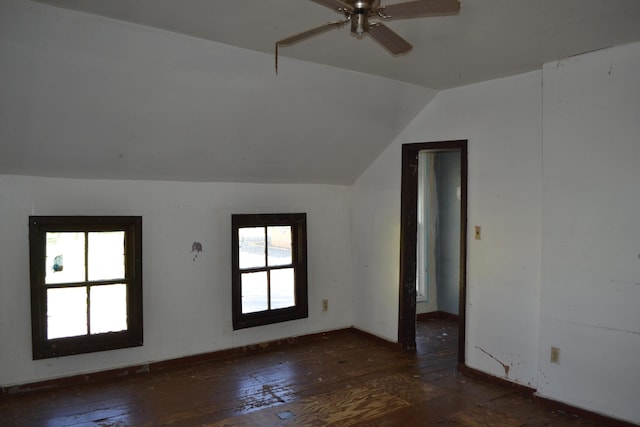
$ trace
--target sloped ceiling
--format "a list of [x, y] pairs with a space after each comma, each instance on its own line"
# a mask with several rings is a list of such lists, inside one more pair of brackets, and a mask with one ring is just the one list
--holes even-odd
[[2, 0], [0, 10], [0, 173], [66, 177], [203, 181], [350, 184], [434, 96], [436, 91], [388, 79], [284, 58], [280, 75], [275, 75], [272, 55], [22, 0]]
[[462, 0], [462, 13], [458, 16], [398, 21], [388, 24], [415, 46], [408, 55], [393, 57], [370, 39], [354, 39], [345, 27], [281, 50], [280, 75], [274, 74], [274, 41], [340, 17], [330, 10], [308, 0], [46, 0], [42, 1], [0, 0], [0, 173], [67, 177], [252, 182], [351, 183], [434, 97], [438, 90], [537, 69], [545, 62], [610, 46], [640, 40], [640, 0]]

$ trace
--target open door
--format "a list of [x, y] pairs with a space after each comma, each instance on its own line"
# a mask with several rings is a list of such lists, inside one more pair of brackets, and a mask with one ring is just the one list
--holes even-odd
[[[423, 152], [423, 160], [428, 157], [428, 153], [455, 153], [459, 156], [460, 178], [460, 187], [459, 194], [460, 200], [459, 233], [456, 237], [459, 241], [458, 308], [458, 363], [464, 364], [466, 288], [466, 252], [467, 206], [467, 141], [446, 141], [442, 142], [403, 144], [402, 171], [400, 281], [400, 296], [398, 340], [405, 349], [415, 349], [416, 343], [416, 314], [417, 280], [424, 271], [417, 274], [419, 266], [424, 269], [425, 259], [418, 259], [419, 245], [418, 221], [419, 217], [419, 188], [424, 186], [419, 184], [419, 177], [423, 177], [425, 169], [419, 167], [420, 152]], [[436, 258], [432, 258], [431, 263], [434, 264]], [[420, 239], [423, 245], [425, 239]]]

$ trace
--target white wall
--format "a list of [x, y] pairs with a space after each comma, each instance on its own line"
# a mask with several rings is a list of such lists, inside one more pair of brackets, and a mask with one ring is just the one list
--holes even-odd
[[398, 337], [398, 331], [400, 224], [401, 153], [399, 144], [395, 141], [357, 180], [353, 187], [353, 209], [352, 234], [354, 281], [354, 311], [355, 315], [354, 326], [388, 340], [396, 342]]
[[[430, 271], [433, 277], [429, 276], [426, 283], [428, 297], [427, 301], [416, 301], [416, 313], [444, 312], [459, 315], [460, 239], [461, 199], [459, 193], [461, 182], [461, 154], [459, 150], [452, 152], [436, 152], [431, 154], [435, 159], [435, 193], [437, 197], [436, 210], [436, 220], [434, 224], [426, 227], [425, 231], [421, 231], [418, 224], [418, 233], [423, 232], [427, 234], [426, 228], [435, 228], [435, 239], [432, 243], [425, 242], [427, 252], [423, 255], [418, 251], [417, 269], [425, 268], [428, 276]], [[419, 265], [421, 256], [427, 256], [430, 250], [434, 252], [435, 258], [429, 262], [433, 265], [424, 268]], [[426, 199], [430, 192], [427, 187], [423, 192]], [[424, 162], [421, 156], [419, 163]], [[428, 205], [425, 211], [430, 211]], [[425, 213], [429, 219], [429, 212]], [[419, 239], [418, 245], [422, 244]]]
[[[632, 44], [548, 64], [540, 71], [441, 92], [381, 156], [365, 172], [354, 185], [354, 222], [356, 326], [392, 340], [397, 340], [401, 143], [469, 139], [469, 237], [475, 225], [482, 225], [482, 240], [468, 239], [467, 324], [466, 363], [473, 368], [538, 389], [539, 395], [625, 420], [640, 422], [637, 387], [640, 382], [640, 228], [637, 223], [640, 206], [640, 113], [640, 44]], [[550, 364], [550, 346], [560, 347], [560, 364]]]
[[[541, 395], [640, 423], [640, 410], [634, 397], [640, 380], [640, 284], [640, 229], [636, 224], [639, 208], [640, 44], [633, 44], [545, 65], [544, 70], [441, 92], [359, 177], [353, 187], [314, 185], [207, 184], [166, 182], [51, 179], [0, 174], [0, 385], [4, 386], [205, 352], [353, 325], [390, 340], [397, 340], [399, 260], [401, 149], [402, 143], [469, 139], [468, 236], [476, 225], [483, 226], [482, 240], [468, 242], [466, 363], [473, 368], [538, 389]], [[3, 173], [53, 174], [76, 164], [79, 153], [96, 155], [85, 170], [73, 170], [74, 175], [117, 173], [155, 178], [171, 171], [177, 179], [195, 179], [210, 170], [230, 179], [323, 182], [347, 182], [368, 163], [365, 154], [377, 153], [435, 93], [426, 89], [285, 59], [278, 80], [272, 73], [270, 56], [18, 0], [0, 2], [0, 163]], [[27, 219], [30, 214], [142, 215], [144, 219], [144, 273], [145, 347], [31, 362]], [[307, 211], [309, 232], [310, 319], [235, 332], [231, 331], [229, 245], [231, 212]], [[353, 95], [354, 88], [377, 87], [368, 103]], [[549, 364], [550, 345], [561, 348], [560, 364]], [[266, 163], [265, 158], [288, 148], [292, 156]], [[201, 241], [205, 251], [194, 260], [190, 245]], [[296, 144], [308, 135], [317, 137], [300, 152]], [[238, 173], [237, 164], [251, 165], [252, 174]], [[330, 313], [321, 313], [320, 300], [329, 299]], [[147, 160], [154, 160], [151, 169], [136, 171]], [[255, 141], [272, 140], [281, 151]]]
[[[350, 233], [351, 189], [347, 187], [408, 123], [437, 92], [396, 81], [280, 57], [280, 74], [275, 76], [273, 56], [177, 34], [23, 0], [1, 0], [0, 7], [0, 266], [0, 386], [22, 383], [223, 349], [285, 337], [351, 326], [353, 322]], [[128, 214], [144, 216], [145, 269], [144, 274], [145, 346], [141, 348], [31, 362], [28, 279], [27, 220], [29, 214]], [[310, 319], [236, 332], [231, 332], [229, 234], [231, 212], [290, 211], [308, 212]], [[272, 182], [280, 185], [175, 183], [167, 179], [183, 181], [246, 182]], [[193, 241], [200, 241], [206, 250], [194, 261], [190, 251]], [[321, 299], [329, 299], [330, 313], [319, 312]], [[62, 176], [70, 179], [45, 179], [32, 176]]]
[[[0, 340], [0, 387], [203, 353], [288, 337], [347, 327], [353, 325], [350, 231], [350, 188], [345, 186], [305, 185], [225, 184], [57, 179], [0, 175]], [[31, 356], [30, 302], [28, 244], [28, 215], [139, 215], [143, 217], [144, 347], [33, 361]], [[309, 318], [233, 332], [231, 320], [231, 213], [307, 212], [308, 256]], [[202, 243], [203, 253], [191, 253], [194, 241]], [[329, 312], [321, 312], [321, 299], [329, 299]]]
[[[548, 64], [544, 68], [543, 245], [543, 264], [540, 329], [540, 371], [539, 394], [640, 423], [639, 389], [640, 377], [640, 194], [640, 44], [633, 44]], [[560, 364], [550, 364], [550, 346], [560, 348]]]
[[439, 311], [459, 315], [460, 253], [460, 238], [461, 202], [458, 191], [461, 185], [461, 152], [441, 152], [436, 155], [437, 161], [438, 205], [439, 215], [438, 220], [437, 255], [437, 305]]
[[[440, 92], [430, 104], [354, 184], [354, 247], [357, 258], [355, 264], [356, 326], [391, 340], [397, 341], [399, 261], [401, 143], [464, 139], [469, 140], [468, 235], [472, 236], [473, 225], [483, 226], [483, 237], [481, 241], [470, 240], [468, 245], [467, 318], [467, 364], [474, 368], [533, 387], [537, 384], [537, 353], [541, 251], [541, 71]], [[502, 364], [509, 367], [508, 377]]]

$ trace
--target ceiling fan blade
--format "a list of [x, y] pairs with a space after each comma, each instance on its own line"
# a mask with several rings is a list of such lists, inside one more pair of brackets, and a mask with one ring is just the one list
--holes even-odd
[[369, 35], [382, 45], [393, 54], [396, 55], [405, 53], [412, 49], [412, 45], [396, 33], [382, 23], [375, 23], [377, 24], [372, 24], [368, 31]]
[[460, 10], [460, 4], [459, 0], [417, 0], [385, 6], [378, 9], [380, 15], [389, 19], [403, 19], [421, 17], [454, 15], [458, 14]]
[[293, 44], [335, 28], [339, 28], [349, 21], [336, 21], [334, 22], [330, 22], [320, 26], [289, 37], [276, 42], [276, 45], [284, 46]]
[[354, 7], [342, 1], [338, 0], [310, 0], [328, 8], [332, 9], [337, 12], [341, 12], [346, 11], [352, 12], [354, 9]]

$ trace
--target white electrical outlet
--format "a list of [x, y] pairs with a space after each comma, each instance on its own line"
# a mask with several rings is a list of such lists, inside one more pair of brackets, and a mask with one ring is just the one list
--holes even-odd
[[323, 299], [322, 302], [322, 311], [324, 312], [328, 311], [328, 299]]

